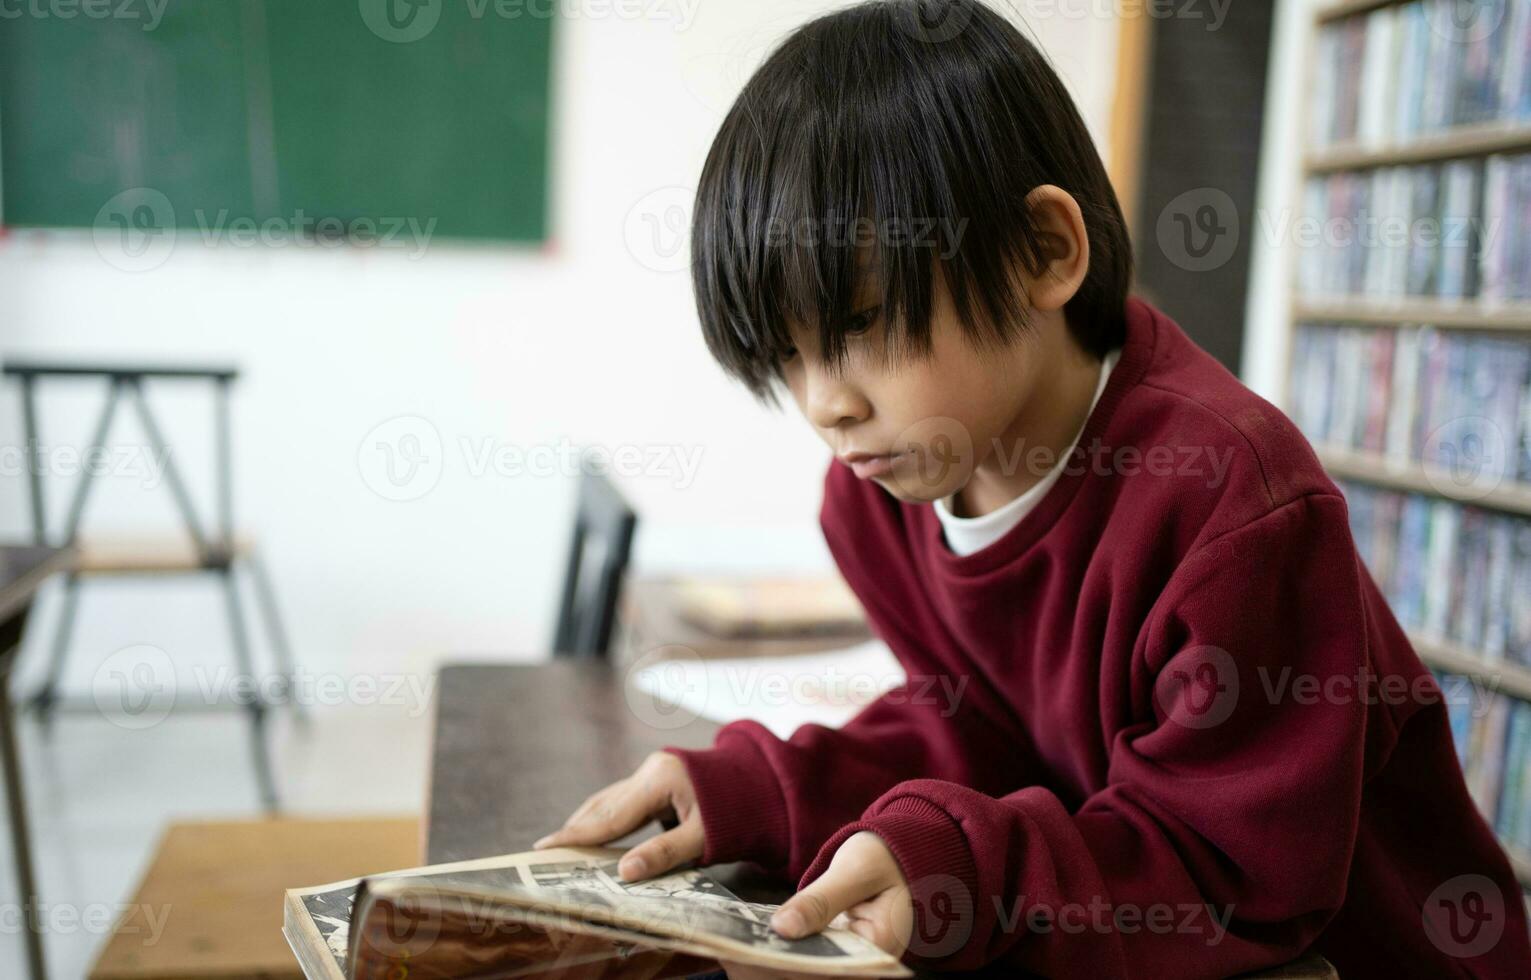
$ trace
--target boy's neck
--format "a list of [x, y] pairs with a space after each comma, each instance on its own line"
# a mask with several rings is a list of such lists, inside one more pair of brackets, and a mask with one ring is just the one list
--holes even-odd
[[1026, 405], [981, 457], [970, 480], [954, 494], [948, 504], [956, 517], [982, 517], [1020, 496], [1042, 480], [1071, 445], [1088, 418], [1100, 376], [1102, 360], [1070, 341], [1055, 368], [1047, 371], [1048, 383], [1039, 386]]

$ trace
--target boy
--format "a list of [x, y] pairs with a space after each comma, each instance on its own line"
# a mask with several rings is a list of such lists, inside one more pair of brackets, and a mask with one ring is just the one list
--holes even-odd
[[[798, 879], [800, 891], [776, 913], [772, 926], [789, 938], [816, 932], [843, 911], [850, 927], [919, 966], [1085, 976], [1225, 977], [1320, 952], [1345, 976], [1531, 976], [1526, 919], [1512, 869], [1463, 786], [1439, 692], [1355, 554], [1343, 499], [1295, 428], [1192, 343], [1170, 319], [1128, 293], [1132, 260], [1120, 209], [1081, 118], [1045, 58], [1003, 18], [971, 0], [888, 0], [855, 6], [803, 26], [757, 71], [723, 124], [701, 176], [693, 233], [695, 289], [706, 342], [723, 367], [767, 402], [783, 387], [834, 453], [820, 520], [836, 563], [910, 677], [839, 730], [806, 724], [784, 742], [751, 720], [726, 725], [710, 749], [656, 752], [633, 776], [595, 794], [539, 846], [606, 843], [663, 814], [679, 823], [623, 855], [624, 878], [648, 877], [685, 862], [751, 861]], [[956, 708], [920, 693], [934, 677], [963, 694]]]

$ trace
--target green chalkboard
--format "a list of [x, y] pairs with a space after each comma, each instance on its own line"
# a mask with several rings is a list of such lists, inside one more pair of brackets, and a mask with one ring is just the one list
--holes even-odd
[[[436, 237], [538, 242], [547, 236], [549, 97], [553, 18], [536, 13], [552, 5], [499, 5], [471, 0], [169, 0], [164, 4], [99, 4], [97, 11], [137, 10], [139, 16], [89, 16], [85, 0], [74, 17], [30, 15], [0, 21], [0, 221], [9, 226], [99, 227], [120, 200], [138, 201], [151, 188], [157, 220], [213, 236], [243, 221], [296, 234], [365, 225], [379, 230], [409, 222]], [[37, 5], [23, 10], [75, 10], [61, 5]]]

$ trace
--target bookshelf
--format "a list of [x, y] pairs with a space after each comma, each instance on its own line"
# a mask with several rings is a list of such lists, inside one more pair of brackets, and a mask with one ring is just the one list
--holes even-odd
[[1401, 491], [1444, 497], [1477, 507], [1531, 516], [1531, 486], [1518, 482], [1502, 482], [1493, 489], [1481, 494], [1462, 488], [1449, 472], [1420, 463], [1403, 463], [1381, 454], [1335, 447], [1319, 446], [1317, 450], [1320, 460], [1331, 475]]
[[1523, 883], [1531, 882], [1531, 857], [1514, 846], [1506, 845], [1505, 849], [1517, 877]]
[[[1477, 383], [1499, 352], [1531, 345], [1531, 300], [1517, 265], [1531, 262], [1524, 202], [1531, 162], [1531, 116], [1519, 87], [1530, 72], [1521, 32], [1531, 32], [1531, 0], [1508, 0], [1495, 37], [1440, 32], [1433, 0], [1328, 0], [1314, 4], [1303, 51], [1305, 124], [1292, 199], [1304, 217], [1394, 216], [1401, 204], [1410, 237], [1400, 246], [1375, 237], [1336, 250], [1325, 241], [1290, 270], [1283, 405], [1297, 421], [1342, 418], [1319, 433], [1304, 427], [1328, 473], [1371, 500], [1353, 501], [1352, 520], [1399, 522], [1378, 553], [1414, 585], [1412, 609], [1447, 604], [1428, 626], [1399, 612], [1420, 657], [1435, 670], [1479, 679], [1497, 694], [1531, 703], [1531, 652], [1500, 632], [1493, 648], [1463, 641], [1456, 626], [1467, 538], [1456, 535], [1471, 520], [1484, 550], [1490, 523], [1507, 536], [1531, 525], [1531, 472], [1516, 457], [1531, 430], [1531, 407], [1521, 408], [1502, 478], [1482, 487], [1457, 480], [1426, 438], [1442, 399], [1455, 407], [1454, 423], [1467, 414], [1490, 416], [1504, 432], [1503, 401], [1473, 405], [1483, 386], [1445, 387], [1466, 377]], [[1440, 503], [1457, 513], [1444, 540], [1452, 543], [1450, 574], [1408, 573], [1435, 549], [1410, 550], [1403, 527], [1406, 502], [1428, 517], [1425, 534], [1435, 533]], [[1428, 254], [1428, 276], [1417, 280], [1415, 220], [1422, 214], [1438, 219], [1438, 230], [1462, 215], [1451, 207], [1465, 203], [1477, 224], [1468, 249], [1448, 258], [1443, 245]], [[1517, 840], [1504, 839], [1519, 879], [1531, 890], [1531, 848], [1517, 816]], [[1450, 373], [1425, 360], [1453, 344], [1452, 357], [1475, 366]], [[1516, 591], [1526, 579], [1511, 575], [1502, 601], [1523, 606], [1531, 597]], [[1321, 411], [1312, 412], [1313, 379], [1327, 379], [1335, 392], [1320, 397]], [[1404, 440], [1395, 439], [1395, 404], [1406, 397]], [[1316, 374], [1304, 371], [1304, 358], [1331, 357], [1334, 362]], [[1487, 230], [1495, 227], [1514, 244], [1492, 243]], [[1428, 591], [1443, 584], [1452, 591], [1449, 603]], [[1396, 369], [1406, 350], [1418, 371]], [[1491, 616], [1487, 585], [1476, 597]], [[1531, 373], [1519, 397], [1531, 402]], [[1484, 638], [1492, 632], [1486, 625], [1466, 632]]]
[[1306, 169], [1311, 173], [1327, 173], [1341, 170], [1362, 169], [1388, 165], [1441, 161], [1465, 156], [1531, 149], [1531, 123], [1515, 122], [1488, 122], [1457, 126], [1443, 132], [1419, 137], [1394, 145], [1370, 146], [1353, 143], [1313, 150], [1307, 158]]
[[1524, 332], [1531, 331], [1531, 302], [1495, 303], [1422, 299], [1365, 301], [1348, 298], [1311, 299], [1297, 296], [1294, 303], [1295, 320], [1363, 323], [1390, 326], [1400, 324], [1429, 324], [1439, 329]]
[[1452, 673], [1478, 676], [1491, 683], [1495, 689], [1525, 700], [1531, 700], [1531, 669], [1519, 664], [1503, 661], [1487, 661], [1478, 653], [1445, 640], [1432, 637], [1418, 631], [1410, 631], [1410, 638], [1416, 650], [1423, 659], [1440, 669]]
[[1315, 19], [1320, 24], [1362, 13], [1366, 13], [1385, 6], [1393, 5], [1398, 0], [1333, 0], [1333, 2], [1324, 2], [1319, 4], [1316, 11]]

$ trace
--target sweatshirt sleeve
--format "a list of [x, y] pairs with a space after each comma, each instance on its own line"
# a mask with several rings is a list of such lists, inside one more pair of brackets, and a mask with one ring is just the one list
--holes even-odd
[[860, 829], [882, 836], [910, 883], [917, 921], [905, 962], [937, 969], [966, 969], [997, 962], [1045, 975], [1226, 976], [1290, 960], [1306, 949], [1341, 906], [1359, 821], [1367, 708], [1356, 682], [1368, 662], [1366, 620], [1343, 500], [1326, 494], [1301, 497], [1198, 548], [1176, 571], [1146, 624], [1130, 682], [1139, 719], [1117, 735], [1104, 788], [1071, 812], [1050, 790], [1032, 785], [997, 798], [951, 781], [918, 778], [887, 790], [862, 815], [827, 839], [799, 883], [801, 888], [822, 874], [839, 843]]
[[[873, 701], [840, 729], [806, 723], [784, 741], [752, 719], [725, 724], [709, 749], [664, 748], [683, 759], [695, 790], [705, 832], [703, 864], [747, 859], [793, 879], [800, 877], [826, 838], [864, 811], [881, 794], [906, 780], [930, 778], [1002, 792], [1040, 777], [1040, 768], [1023, 732], [996, 728], [987, 714], [974, 708], [969, 676], [951, 669], [909, 622], [899, 596], [888, 590], [885, 577], [877, 575], [876, 535], [863, 533], [853, 522], [863, 510], [847, 500], [847, 475], [831, 469], [820, 525], [840, 571], [861, 602], [875, 633], [887, 643], [908, 674], [906, 681]], [[1002, 754], [992, 750], [997, 743], [1007, 746]]]
[[968, 713], [951, 713], [944, 697], [922, 691], [922, 680], [893, 688], [869, 704], [841, 729], [805, 723], [784, 741], [754, 720], [737, 720], [721, 728], [710, 749], [665, 748], [682, 759], [695, 790], [705, 832], [702, 865], [746, 859], [792, 879], [799, 878], [826, 838], [862, 813], [881, 793], [909, 779], [932, 778], [967, 784], [983, 781], [981, 744], [993, 744]]

